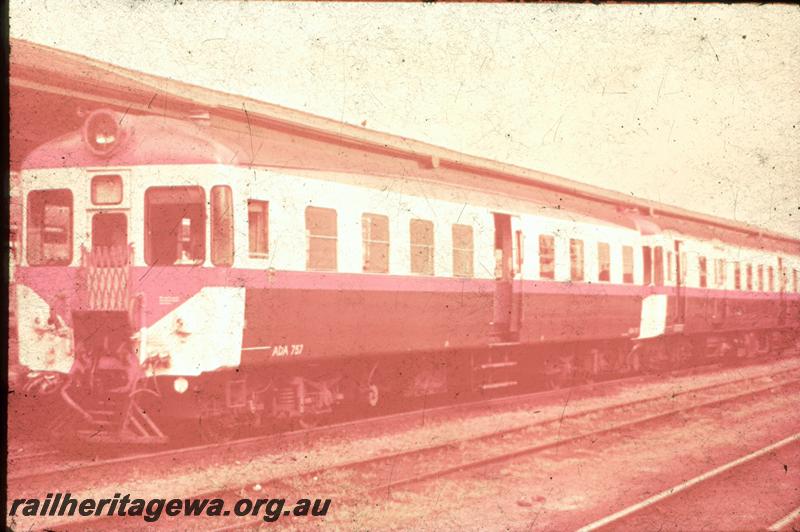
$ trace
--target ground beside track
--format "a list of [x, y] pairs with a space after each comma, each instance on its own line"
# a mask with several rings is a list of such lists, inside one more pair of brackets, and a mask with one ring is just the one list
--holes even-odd
[[[777, 441], [797, 431], [800, 421], [797, 394], [795, 390], [761, 398], [748, 404], [728, 404], [724, 408], [681, 417], [648, 429], [610, 434], [510, 462], [487, 467], [397, 491], [387, 501], [367, 501], [362, 505], [337, 509], [339, 522], [377, 529], [451, 530], [574, 530], [720, 465]], [[612, 525], [608, 530], [726, 530], [718, 526], [670, 526], [672, 522], [688, 523], [678, 514], [618, 528]], [[760, 516], [764, 528], [773, 522], [775, 507]], [[762, 491], [762, 501], [769, 500], [769, 485], [758, 484], [754, 489]], [[786, 515], [792, 508], [792, 502], [774, 499]], [[772, 482], [771, 478], [761, 476], [761, 482]], [[800, 504], [795, 491], [794, 507]]]
[[[201, 463], [147, 464], [120, 472], [114, 479], [73, 476], [55, 479], [47, 486], [28, 486], [22, 494], [19, 489], [9, 494], [15, 497], [42, 496], [43, 491], [71, 491], [78, 497], [108, 497], [119, 491], [150, 497], [180, 497], [236, 486], [249, 487], [248, 483], [311, 469], [351, 458], [427, 444], [449, 438], [456, 439], [517, 424], [557, 416], [567, 410], [591, 408], [640, 397], [674, 393], [689, 388], [764, 372], [764, 366], [730, 369], [711, 375], [671, 379], [667, 382], [657, 382], [657, 375], [649, 382], [621, 388], [606, 396], [573, 400], [565, 393], [566, 400], [545, 402], [535, 410], [513, 410], [498, 414], [431, 421], [420, 411], [417, 426], [397, 433], [390, 432], [380, 437], [362, 438], [357, 434], [305, 447], [296, 445], [291, 448], [265, 449], [256, 454], [251, 448], [247, 454], [227, 453], [223, 446]], [[442, 528], [436, 524], [475, 527], [459, 523], [459, 515], [474, 523], [474, 518], [492, 517], [483, 523], [485, 528], [500, 524], [519, 523], [517, 512], [525, 512], [552, 502], [559, 493], [547, 483], [523, 476], [519, 480], [535, 490], [506, 491], [504, 481], [500, 483], [498, 494], [492, 499], [486, 489], [497, 482], [491, 477], [480, 478], [475, 492], [484, 494], [476, 499], [458, 489], [461, 484], [428, 496], [423, 493], [398, 492], [391, 501], [377, 504], [364, 502], [366, 507], [338, 507], [325, 522], [343, 527], [358, 526], [370, 528]], [[577, 453], [578, 472], [593, 462], [592, 456]], [[769, 370], [797, 366], [797, 359], [768, 364]], [[568, 514], [573, 513], [568, 496], [558, 499]], [[492, 504], [503, 511], [494, 516], [481, 505]], [[716, 426], [706, 438], [711, 441], [725, 431]], [[309, 493], [310, 497], [326, 495], [323, 485], [319, 494]], [[608, 501], [609, 509], [616, 501]], [[273, 498], [281, 494], [269, 493]]]
[[[677, 530], [762, 530], [779, 521], [800, 505], [800, 441], [795, 441], [732, 467], [728, 470], [702, 480], [667, 498], [637, 507], [637, 511], [607, 524], [598, 530]], [[683, 486], [670, 487], [673, 492]]]

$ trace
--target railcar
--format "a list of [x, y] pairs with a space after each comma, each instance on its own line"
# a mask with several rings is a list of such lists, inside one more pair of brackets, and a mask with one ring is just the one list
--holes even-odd
[[56, 397], [87, 426], [118, 438], [163, 439], [159, 418], [198, 417], [204, 430], [227, 430], [233, 421], [259, 425], [279, 417], [309, 421], [332, 410], [379, 406], [388, 397], [489, 392], [536, 381], [549, 386], [675, 364], [698, 357], [756, 355], [795, 342], [800, 318], [798, 275], [800, 256], [704, 239], [661, 228], [643, 213], [617, 210], [608, 216], [595, 216], [485, 187], [425, 178], [256, 164], [244, 157], [241, 140], [221, 134], [202, 120], [126, 114], [101, 109], [88, 114], [83, 128], [42, 145], [28, 154], [20, 173], [23, 245], [16, 280], [19, 362], [28, 370], [28, 392]]

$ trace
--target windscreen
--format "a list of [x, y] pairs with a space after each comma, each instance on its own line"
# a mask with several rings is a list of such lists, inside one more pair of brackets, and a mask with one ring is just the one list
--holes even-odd
[[27, 258], [30, 265], [69, 265], [72, 259], [73, 221], [73, 198], [71, 190], [39, 190], [28, 193], [27, 220]]

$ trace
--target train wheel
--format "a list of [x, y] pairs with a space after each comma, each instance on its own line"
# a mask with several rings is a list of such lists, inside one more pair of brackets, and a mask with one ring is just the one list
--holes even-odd
[[630, 372], [635, 373], [639, 373], [643, 370], [642, 349], [636, 349], [630, 353], [629, 358], [629, 366]]
[[695, 365], [702, 363], [708, 356], [708, 341], [706, 337], [702, 336], [695, 336], [691, 341], [692, 349], [695, 361]]
[[367, 415], [373, 410], [382, 405], [383, 398], [380, 393], [378, 365], [374, 364], [371, 368], [362, 366], [354, 366], [345, 371], [342, 379], [340, 379], [335, 390], [337, 396], [342, 398], [337, 401], [333, 411], [336, 418], [347, 419]]
[[308, 414], [296, 418], [298, 427], [305, 430], [313, 429], [325, 424], [326, 420], [326, 416], [323, 414]]
[[624, 359], [624, 353], [618, 344], [614, 343], [608, 343], [600, 353], [598, 368], [598, 374], [603, 376], [614, 375], [620, 372]]
[[758, 356], [768, 356], [772, 353], [773, 349], [772, 344], [772, 335], [770, 331], [760, 333], [758, 336]]
[[756, 334], [752, 332], [748, 332], [743, 334], [741, 338], [741, 343], [743, 347], [745, 353], [745, 357], [750, 358], [757, 357], [759, 354], [759, 341]]
[[367, 402], [369, 406], [375, 408], [380, 404], [380, 391], [377, 384], [370, 384], [368, 387], [367, 398]]
[[546, 375], [546, 384], [549, 389], [555, 390], [571, 386], [574, 382], [576, 370], [575, 359], [573, 355], [557, 355], [547, 364]]
[[672, 347], [673, 365], [676, 368], [681, 368], [690, 364], [694, 356], [694, 350], [691, 342], [685, 338], [679, 338]]
[[228, 420], [227, 416], [221, 415], [202, 418], [199, 423], [200, 435], [203, 442], [210, 443], [224, 443], [232, 440], [235, 426]]
[[215, 399], [202, 408], [198, 423], [199, 435], [203, 442], [210, 443], [217, 443], [229, 441], [233, 439], [237, 426], [235, 416], [221, 408]]
[[380, 390], [378, 384], [380, 377], [379, 367], [377, 363], [372, 368], [367, 379], [366, 401], [368, 406], [374, 409], [379, 406], [381, 401]]

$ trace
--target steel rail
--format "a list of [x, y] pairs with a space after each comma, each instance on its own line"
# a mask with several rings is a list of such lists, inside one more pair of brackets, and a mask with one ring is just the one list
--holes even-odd
[[418, 483], [464, 471], [507, 461], [516, 458], [563, 446], [592, 437], [596, 437], [637, 427], [680, 414], [684, 414], [707, 408], [713, 407], [770, 392], [790, 386], [800, 384], [800, 378], [790, 381], [753, 390], [683, 408], [678, 408], [604, 428], [600, 430], [588, 432], [550, 442], [528, 446], [513, 451], [459, 464], [445, 468], [389, 482], [370, 490], [374, 494], [384, 491], [390, 494], [392, 489]]

